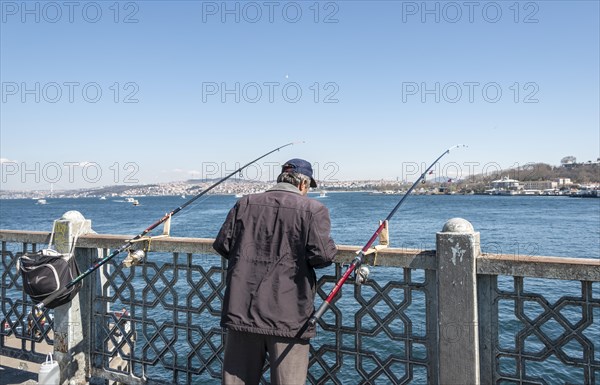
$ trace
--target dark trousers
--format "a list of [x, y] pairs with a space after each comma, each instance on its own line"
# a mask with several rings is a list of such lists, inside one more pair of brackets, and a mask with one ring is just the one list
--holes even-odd
[[265, 335], [227, 330], [223, 369], [223, 385], [258, 385], [260, 381], [265, 360], [268, 352], [271, 373], [271, 385], [302, 385], [306, 383], [309, 354], [309, 341], [300, 339]]

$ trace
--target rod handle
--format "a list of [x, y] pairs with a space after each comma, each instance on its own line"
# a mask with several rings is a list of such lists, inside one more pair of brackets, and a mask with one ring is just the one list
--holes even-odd
[[314, 326], [316, 323], [321, 317], [329, 307], [329, 303], [325, 300], [322, 305], [320, 307], [310, 318], [308, 322], [310, 326]]
[[35, 307], [40, 311], [44, 309], [48, 303], [50, 303], [60, 296], [62, 295], [66, 292], [67, 288], [63, 287], [47, 297], [43, 300], [36, 304]]

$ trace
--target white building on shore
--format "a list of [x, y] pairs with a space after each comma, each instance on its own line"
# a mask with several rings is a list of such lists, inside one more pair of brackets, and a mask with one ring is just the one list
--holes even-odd
[[501, 178], [502, 179], [491, 181], [491, 189], [486, 190], [485, 192], [491, 195], [518, 195], [522, 189], [519, 181], [514, 179], [510, 179], [507, 175]]

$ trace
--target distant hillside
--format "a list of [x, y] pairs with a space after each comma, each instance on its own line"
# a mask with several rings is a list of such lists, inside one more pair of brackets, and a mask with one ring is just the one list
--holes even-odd
[[533, 181], [552, 180], [560, 178], [569, 178], [573, 184], [583, 184], [596, 183], [600, 182], [600, 163], [580, 164], [574, 164], [563, 166], [554, 166], [543, 163], [537, 163], [535, 164], [528, 164], [524, 166], [492, 173], [487, 175], [480, 175], [476, 176], [476, 180], [491, 181], [505, 176], [522, 181]]
[[529, 164], [521, 167], [470, 176], [455, 183], [457, 190], [473, 191], [482, 192], [488, 188], [493, 180], [500, 179], [505, 176], [522, 182], [535, 181], [553, 181], [560, 178], [569, 178], [574, 186], [600, 183], [600, 164], [596, 163], [580, 164], [572, 164], [564, 166], [554, 166], [543, 163], [538, 163], [534, 164]]

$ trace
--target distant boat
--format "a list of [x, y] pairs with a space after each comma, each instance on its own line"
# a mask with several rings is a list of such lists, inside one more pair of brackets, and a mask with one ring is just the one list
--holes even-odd
[[321, 191], [319, 196], [320, 198], [324, 198], [328, 196], [327, 195], [326, 191]]
[[592, 198], [600, 198], [600, 190], [598, 187], [590, 186], [581, 186], [581, 187], [577, 192], [573, 193], [570, 194], [571, 197]]
[[48, 204], [46, 203], [48, 202], [44, 199], [38, 199], [36, 203], [42, 205]]
[[135, 199], [134, 198], [132, 203], [134, 206], [138, 206], [139, 205], [139, 201]]
[[186, 199], [186, 195], [184, 194], [182, 194], [181, 197], [182, 199]]
[[102, 196], [98, 199], [102, 200], [106, 200], [106, 197], [104, 196]]
[[127, 203], [133, 203], [137, 201], [135, 199], [131, 197], [127, 197], [126, 200]]
[[240, 198], [244, 196], [244, 194], [242, 193], [236, 193], [235, 196], [236, 198]]

